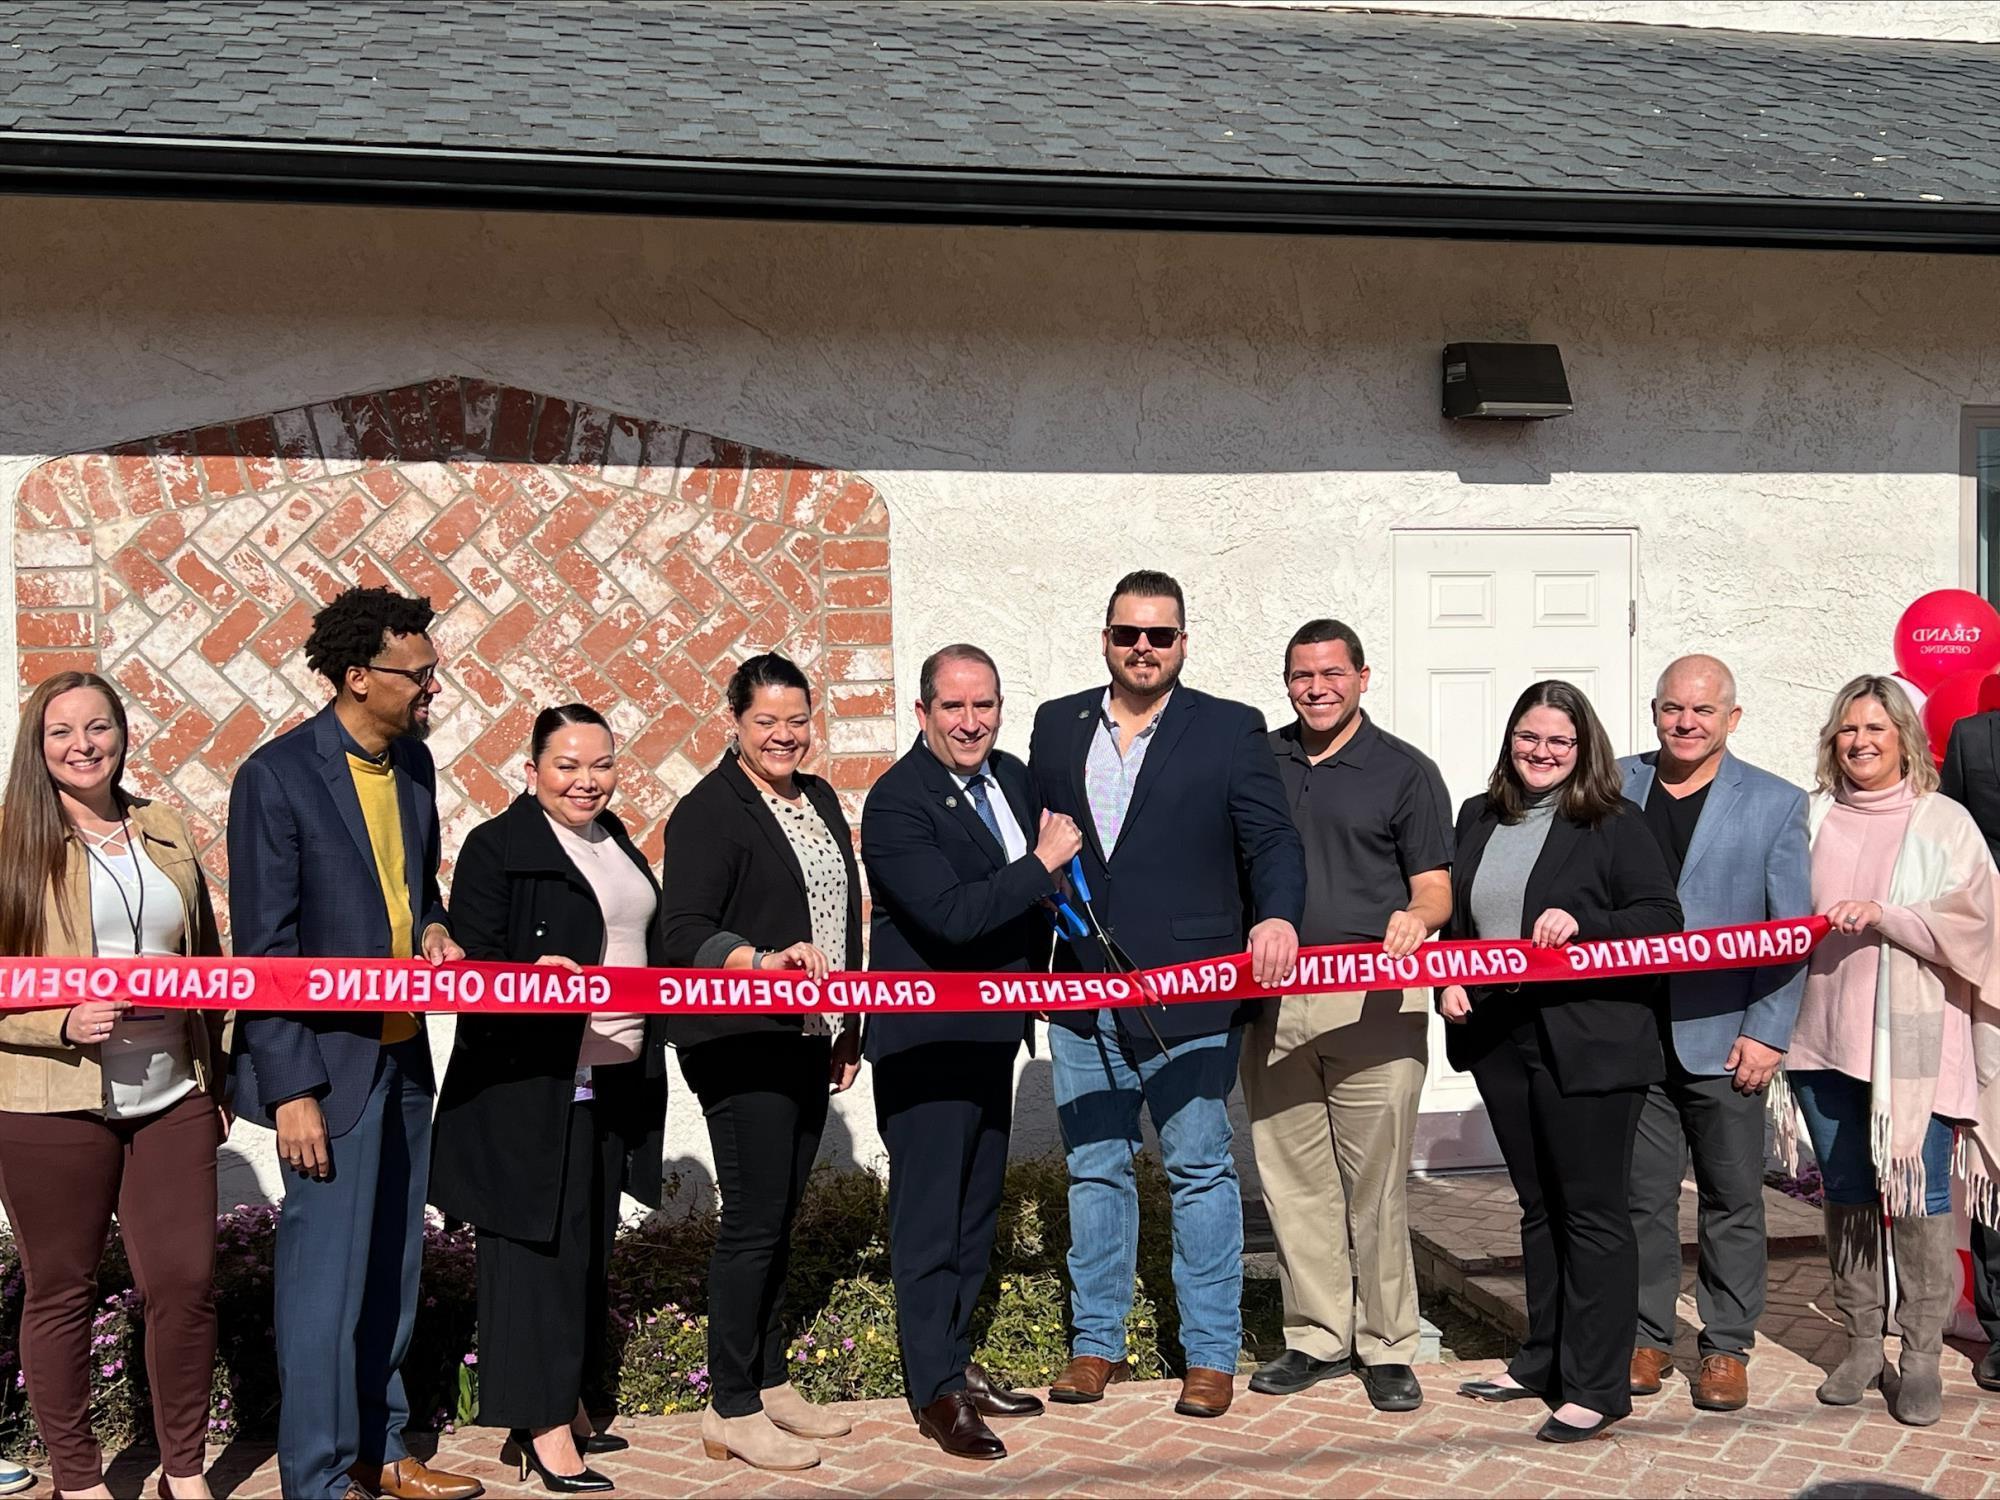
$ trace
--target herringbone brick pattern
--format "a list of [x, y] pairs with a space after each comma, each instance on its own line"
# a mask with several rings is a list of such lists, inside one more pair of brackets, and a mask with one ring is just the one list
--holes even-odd
[[227, 880], [220, 834], [231, 773], [254, 746], [320, 707], [329, 695], [300, 653], [313, 610], [350, 584], [381, 584], [431, 598], [445, 684], [432, 733], [448, 856], [473, 823], [499, 810], [519, 788], [530, 722], [538, 708], [577, 699], [603, 709], [625, 743], [620, 809], [655, 858], [665, 813], [720, 754], [727, 734], [720, 689], [739, 658], [763, 649], [784, 650], [821, 683], [817, 768], [855, 801], [894, 752], [887, 510], [860, 478], [660, 423], [476, 380], [440, 379], [56, 459], [29, 473], [15, 500], [22, 687], [64, 667], [100, 670], [124, 687], [134, 725], [131, 784], [184, 808], [216, 878]]
[[[1532, 1439], [1542, 1412], [1530, 1403], [1487, 1407], [1453, 1395], [1457, 1381], [1500, 1368], [1496, 1362], [1423, 1367], [1427, 1404], [1410, 1417], [1376, 1414], [1354, 1380], [1335, 1381], [1288, 1400], [1243, 1394], [1226, 1418], [1207, 1421], [1177, 1417], [1170, 1410], [1178, 1386], [1163, 1382], [1120, 1387], [1096, 1406], [1053, 1408], [1045, 1417], [1000, 1425], [1010, 1458], [986, 1466], [949, 1461], [917, 1436], [901, 1402], [877, 1401], [850, 1408], [859, 1421], [851, 1437], [824, 1445], [825, 1463], [799, 1475], [766, 1474], [702, 1457], [694, 1416], [620, 1420], [634, 1449], [598, 1461], [624, 1496], [980, 1496], [1007, 1497], [1282, 1496], [1286, 1497], [1793, 1496], [1811, 1484], [1843, 1479], [1892, 1484], [1953, 1499], [2000, 1495], [2000, 1398], [1986, 1398], [1971, 1384], [1965, 1357], [1949, 1352], [1944, 1420], [1930, 1430], [1899, 1427], [1875, 1397], [1850, 1410], [1821, 1407], [1811, 1394], [1821, 1372], [1802, 1361], [1759, 1369], [1752, 1407], [1738, 1414], [1696, 1413], [1678, 1386], [1651, 1400], [1602, 1440], [1563, 1449]], [[435, 1461], [484, 1480], [490, 1497], [540, 1494], [495, 1463], [501, 1433], [469, 1428], [445, 1438]], [[218, 1454], [217, 1493], [262, 1498], [280, 1493], [267, 1448], [240, 1445]], [[114, 1493], [131, 1494], [154, 1460], [134, 1450], [111, 1469]]]

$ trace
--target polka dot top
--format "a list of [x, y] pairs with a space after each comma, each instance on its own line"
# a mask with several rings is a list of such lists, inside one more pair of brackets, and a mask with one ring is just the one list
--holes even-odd
[[[847, 952], [848, 875], [838, 839], [803, 793], [790, 802], [765, 790], [761, 796], [787, 838], [804, 875], [810, 913], [813, 945], [821, 950], [836, 969], [850, 968], [854, 957]], [[806, 1035], [829, 1035], [836, 1029], [825, 1015], [809, 1014], [803, 1018]]]

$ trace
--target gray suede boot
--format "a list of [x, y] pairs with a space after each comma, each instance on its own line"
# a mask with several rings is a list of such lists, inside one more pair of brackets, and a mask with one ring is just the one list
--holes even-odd
[[1907, 1426], [1929, 1426], [1940, 1420], [1942, 1397], [1940, 1362], [1944, 1327], [1959, 1296], [1960, 1282], [1954, 1217], [1949, 1213], [1893, 1220], [1892, 1227], [1899, 1293], [1897, 1320], [1901, 1333], [1901, 1349], [1895, 1374], [1883, 1382], [1890, 1414]]
[[1822, 1210], [1828, 1257], [1833, 1274], [1831, 1293], [1849, 1338], [1843, 1358], [1816, 1391], [1819, 1402], [1837, 1407], [1858, 1404], [1866, 1390], [1878, 1383], [1885, 1365], [1884, 1342], [1886, 1300], [1880, 1208], [1877, 1204], [1849, 1205], [1827, 1203]]

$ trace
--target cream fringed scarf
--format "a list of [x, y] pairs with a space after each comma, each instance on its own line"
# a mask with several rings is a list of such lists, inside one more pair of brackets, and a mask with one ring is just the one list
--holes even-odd
[[[1977, 1119], [1960, 1123], [1952, 1170], [1965, 1184], [1969, 1211], [1981, 1221], [2000, 1228], [2000, 1008], [2000, 874], [1976, 825], [1960, 805], [1935, 793], [1917, 799], [1900, 847], [1886, 900], [1909, 910], [1929, 930], [1938, 954], [1931, 963], [1886, 940], [1881, 944], [1873, 1030], [1870, 1118], [1871, 1151], [1885, 1211], [1896, 1217], [1923, 1214], [1926, 1186], [1922, 1147], [1935, 1102], [1947, 1007], [1970, 1011], [1977, 1084]], [[1798, 1128], [1788, 1092], [1773, 1091], [1782, 1141], [1795, 1153]], [[1823, 794], [1814, 798], [1808, 819], [1815, 840], [1834, 799]]]

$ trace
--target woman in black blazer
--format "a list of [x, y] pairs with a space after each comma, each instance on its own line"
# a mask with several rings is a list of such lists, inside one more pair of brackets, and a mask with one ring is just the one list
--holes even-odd
[[[429, 1198], [443, 1212], [477, 1226], [481, 1423], [511, 1429], [503, 1460], [536, 1470], [549, 1491], [569, 1493], [612, 1488], [580, 1455], [623, 1449], [624, 1440], [594, 1432], [584, 1404], [585, 1393], [606, 1396], [607, 1262], [624, 1190], [653, 1208], [661, 1203], [666, 1084], [662, 1020], [553, 1008], [548, 1012], [462, 1017], [439, 1095]], [[598, 712], [580, 704], [544, 711], [534, 724], [525, 795], [469, 835], [457, 860], [451, 903], [454, 933], [471, 959], [533, 963], [574, 971], [582, 965], [662, 966], [657, 886], [621, 820], [607, 808], [617, 781], [613, 735]]]
[[[1447, 987], [1439, 992], [1451, 1064], [1474, 1075], [1518, 1195], [1529, 1326], [1526, 1340], [1501, 1378], [1461, 1384], [1460, 1393], [1495, 1402], [1537, 1396], [1552, 1412], [1536, 1436], [1555, 1443], [1596, 1437], [1630, 1412], [1629, 1359], [1637, 1313], [1637, 1249], [1629, 1211], [1629, 1176], [1637, 1122], [1646, 1087], [1664, 1078], [1659, 983], [1641, 979]], [[1621, 792], [1616, 760], [1605, 732], [1584, 695], [1569, 683], [1545, 680], [1530, 687], [1517, 702], [1486, 793], [1467, 802], [1457, 818], [1450, 939], [1530, 939], [1541, 946], [1673, 932], [1683, 923], [1675, 886], [1657, 842]]]
[[[761, 1468], [799, 1469], [820, 1461], [812, 1440], [844, 1435], [851, 1424], [804, 1399], [788, 1382], [783, 1308], [791, 1231], [828, 1114], [828, 1094], [850, 1087], [859, 1066], [858, 1029], [838, 1036], [822, 1016], [697, 1014], [671, 1016], [666, 1030], [708, 1123], [722, 1208], [710, 1273], [708, 1342], [711, 1403], [701, 1422], [705, 1452], [713, 1459], [735, 1456]], [[797, 970], [812, 978], [861, 967], [860, 884], [850, 831], [832, 787], [797, 768], [811, 750], [811, 691], [795, 664], [770, 653], [745, 660], [727, 686], [735, 740], [723, 761], [678, 803], [668, 822], [662, 871], [664, 948], [669, 965], [734, 969]]]

